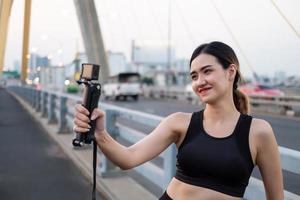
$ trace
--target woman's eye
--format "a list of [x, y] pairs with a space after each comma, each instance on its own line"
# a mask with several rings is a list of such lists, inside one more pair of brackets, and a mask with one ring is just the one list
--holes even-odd
[[209, 69], [207, 70], [205, 70], [204, 73], [207, 74], [211, 72], [211, 70]]
[[192, 81], [193, 80], [196, 80], [197, 78], [197, 76], [191, 76]]

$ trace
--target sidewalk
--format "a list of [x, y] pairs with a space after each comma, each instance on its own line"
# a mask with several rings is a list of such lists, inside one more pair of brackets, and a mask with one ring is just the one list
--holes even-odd
[[[74, 149], [72, 145], [73, 134], [60, 134], [56, 133], [57, 125], [51, 125], [47, 123], [47, 119], [43, 118], [29, 105], [22, 99], [15, 94], [11, 93], [21, 104], [33, 117], [46, 131], [60, 146], [64, 151], [67, 155], [89, 180], [92, 181], [92, 148], [78, 149]], [[134, 181], [133, 179], [126, 175], [126, 172], [120, 171], [116, 176], [106, 177], [105, 178], [99, 175], [97, 177], [97, 190], [108, 200], [154, 200], [158, 198], [143, 187]], [[101, 155], [98, 152], [98, 162]]]
[[[90, 190], [91, 184], [87, 178], [83, 176], [81, 172], [73, 163], [54, 140], [46, 134], [43, 128], [37, 123], [33, 119], [23, 108], [16, 99], [4, 90], [0, 88], [0, 97], [1, 101], [0, 108], [0, 133], [1, 137], [0, 154], [1, 159], [0, 170], [0, 199], [5, 200], [67, 200], [76, 200], [91, 199], [91, 194]], [[105, 199], [98, 194], [98, 199]]]

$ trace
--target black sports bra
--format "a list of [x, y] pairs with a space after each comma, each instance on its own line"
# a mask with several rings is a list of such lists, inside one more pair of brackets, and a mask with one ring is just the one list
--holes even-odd
[[203, 110], [198, 112], [193, 113], [186, 135], [182, 143], [178, 149], [177, 160], [177, 169], [175, 178], [189, 184], [211, 189], [226, 194], [237, 197], [243, 197], [244, 193], [249, 181], [250, 176], [254, 167], [249, 146], [249, 133], [252, 117], [248, 115], [241, 114], [234, 130], [232, 134], [226, 137], [218, 138], [212, 136], [206, 133], [203, 127]]

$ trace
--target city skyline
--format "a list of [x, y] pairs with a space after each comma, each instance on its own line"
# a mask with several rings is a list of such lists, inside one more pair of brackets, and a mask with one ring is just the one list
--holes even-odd
[[[209, 0], [198, 1], [192, 0], [182, 2], [175, 0], [172, 4], [172, 44], [176, 49], [176, 57], [188, 59], [194, 48], [199, 44], [213, 40], [221, 40], [232, 46], [236, 51], [241, 63], [241, 69], [245, 76], [251, 76], [251, 70], [243, 55], [247, 58], [256, 72], [260, 74], [273, 74], [277, 71], [283, 71], [290, 75], [295, 74], [300, 76], [300, 65], [298, 61], [300, 49], [300, 41], [272, 6], [269, 1], [248, 1], [242, 2], [234, 0], [228, 1], [214, 1], [238, 42], [238, 46], [229, 33]], [[148, 1], [144, 0], [140, 1], [98, 0], [96, 4], [105, 44], [106, 50], [123, 52], [129, 61], [131, 52], [131, 40], [163, 43], [167, 41], [168, 1]], [[30, 41], [30, 51], [35, 52], [43, 56], [52, 55], [52, 60], [55, 65], [60, 62], [67, 63], [73, 59], [77, 50], [84, 51], [78, 22], [74, 5], [72, 0], [59, 1], [55, 0], [51, 1], [41, 0], [32, 2], [32, 11]], [[23, 1], [15, 0], [12, 8], [5, 59], [5, 67], [12, 67], [15, 60], [20, 60], [21, 56], [22, 43]], [[300, 7], [299, 1], [291, 0], [289, 1], [275, 1], [296, 29], [300, 31], [300, 15], [295, 9]]]

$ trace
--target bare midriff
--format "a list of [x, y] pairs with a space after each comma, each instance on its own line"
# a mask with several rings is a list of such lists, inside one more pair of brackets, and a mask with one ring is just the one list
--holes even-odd
[[205, 188], [188, 184], [176, 179], [177, 178], [173, 178], [170, 183], [167, 189], [167, 192], [170, 197], [175, 200], [226, 200], [240, 200], [243, 198], [238, 197], [234, 197], [220, 192]]

